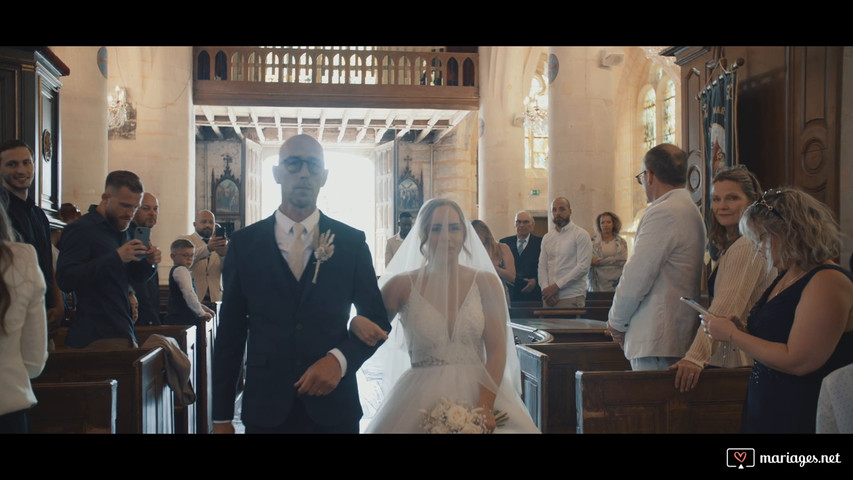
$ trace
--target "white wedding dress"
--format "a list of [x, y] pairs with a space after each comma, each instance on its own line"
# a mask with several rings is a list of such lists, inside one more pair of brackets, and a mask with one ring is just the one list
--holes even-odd
[[[440, 312], [412, 286], [407, 302], [401, 309], [398, 317], [403, 326], [407, 346], [411, 359], [411, 367], [404, 372], [385, 396], [384, 401], [366, 429], [366, 433], [424, 433], [421, 423], [422, 410], [429, 411], [443, 399], [465, 402], [469, 406], [475, 406], [480, 395], [480, 380], [484, 375], [484, 336], [486, 324], [480, 290], [475, 280], [457, 313], [454, 325], [450, 325]], [[512, 382], [505, 379], [498, 387], [494, 408], [507, 413], [509, 417], [505, 424], [495, 429], [495, 433], [539, 433]], [[517, 355], [513, 349], [507, 355]]]

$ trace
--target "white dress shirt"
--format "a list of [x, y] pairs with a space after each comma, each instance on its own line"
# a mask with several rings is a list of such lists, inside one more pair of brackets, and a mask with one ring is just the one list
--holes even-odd
[[[293, 241], [293, 226], [296, 222], [285, 215], [277, 208], [275, 214], [276, 225], [274, 230], [275, 234], [275, 240], [286, 263], [290, 260], [288, 250]], [[319, 211], [317, 208], [306, 218], [300, 222], [304, 226], [303, 237], [303, 245], [305, 246], [303, 254], [303, 275], [313, 275], [313, 272], [305, 272], [304, 270], [314, 252], [314, 240], [320, 218]], [[336, 348], [330, 351], [338, 360], [341, 366], [342, 376], [346, 374], [347, 368], [347, 363], [346, 359], [340, 350]]]
[[587, 275], [591, 264], [592, 245], [590, 236], [588, 232], [574, 223], [570, 222], [559, 231], [553, 230], [546, 233], [542, 239], [538, 271], [539, 284], [543, 288], [555, 283], [559, 289], [558, 298], [562, 299], [586, 295], [587, 287]]

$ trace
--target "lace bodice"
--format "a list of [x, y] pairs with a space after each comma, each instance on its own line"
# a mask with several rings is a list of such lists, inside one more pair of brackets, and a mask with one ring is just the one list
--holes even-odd
[[451, 326], [435, 307], [413, 287], [408, 301], [400, 313], [400, 320], [404, 327], [411, 360], [413, 367], [452, 364], [482, 364], [485, 357], [483, 342], [485, 322], [479, 289], [475, 280], [457, 314], [454, 324]]

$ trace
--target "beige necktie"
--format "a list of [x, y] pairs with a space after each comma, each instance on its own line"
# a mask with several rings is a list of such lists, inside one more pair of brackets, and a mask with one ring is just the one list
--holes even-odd
[[302, 236], [305, 227], [299, 223], [295, 223], [293, 227], [293, 239], [288, 253], [289, 265], [296, 279], [299, 280], [301, 276], [303, 268], [303, 256], [305, 247]]

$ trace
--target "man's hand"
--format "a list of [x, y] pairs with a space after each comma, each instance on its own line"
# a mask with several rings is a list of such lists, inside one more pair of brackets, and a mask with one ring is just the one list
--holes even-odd
[[524, 278], [525, 282], [526, 280], [526, 284], [521, 290], [521, 292], [526, 293], [528, 293], [534, 290], [537, 284], [537, 279], [535, 278]]
[[136, 239], [131, 239], [116, 250], [123, 263], [141, 260], [137, 255], [147, 255], [149, 248], [143, 244], [142, 240]]
[[542, 291], [542, 295], [545, 302], [548, 306], [553, 306], [557, 303], [558, 299], [559, 288], [556, 284], [552, 284], [545, 287]]
[[232, 422], [214, 422], [213, 427], [213, 434], [234, 434], [235, 430]]
[[162, 254], [161, 250], [152, 244], [149, 244], [149, 248], [146, 253], [147, 254], [146, 259], [149, 264], [156, 265], [161, 262]]
[[227, 239], [223, 236], [216, 236], [215, 234], [210, 237], [207, 244], [208, 248], [211, 252], [216, 252], [221, 256], [225, 256], [227, 249]]
[[607, 324], [607, 328], [610, 334], [614, 341], [618, 343], [620, 347], [624, 349], [624, 332], [617, 330], [608, 322]]
[[329, 353], [311, 365], [294, 385], [297, 389], [297, 393], [301, 395], [306, 394], [312, 396], [323, 396], [329, 394], [336, 388], [342, 377], [341, 371], [341, 367], [336, 357]]

